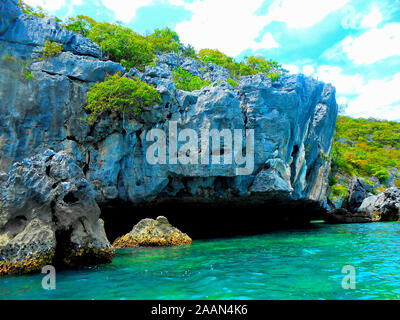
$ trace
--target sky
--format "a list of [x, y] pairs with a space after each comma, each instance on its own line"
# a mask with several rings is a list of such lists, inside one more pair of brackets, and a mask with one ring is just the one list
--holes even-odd
[[302, 73], [328, 83], [332, 83], [336, 88], [337, 101], [341, 105], [346, 105], [345, 114], [354, 117], [374, 118], [400, 121], [400, 0], [223, 0], [24, 0], [30, 5], [43, 7], [46, 11], [63, 19], [80, 14], [88, 15], [98, 21], [114, 22], [118, 21], [140, 33], [150, 33], [156, 28], [170, 27], [178, 33], [183, 43], [192, 45], [198, 50], [204, 48], [217, 49], [239, 60], [251, 55], [262, 55], [277, 61], [292, 73]]

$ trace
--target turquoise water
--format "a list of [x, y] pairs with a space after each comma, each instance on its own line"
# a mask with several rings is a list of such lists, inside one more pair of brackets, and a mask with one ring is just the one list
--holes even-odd
[[[195, 241], [191, 246], [170, 248], [141, 248], [119, 250], [112, 264], [72, 271], [57, 272], [57, 289], [52, 291], [43, 290], [41, 286], [42, 275], [7, 277], [0, 279], [0, 299], [400, 299], [400, 223], [376, 223], [374, 224], [332, 225], [319, 224], [303, 230], [280, 231], [258, 236], [204, 241]], [[341, 284], [344, 276], [341, 272], [344, 265], [353, 265], [356, 270], [356, 290], [344, 290]]]

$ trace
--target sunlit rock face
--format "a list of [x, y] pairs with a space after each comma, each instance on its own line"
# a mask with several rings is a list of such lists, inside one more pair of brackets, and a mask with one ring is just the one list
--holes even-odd
[[[200, 62], [173, 54], [158, 55], [155, 67], [149, 67], [142, 73], [134, 69], [125, 71], [120, 64], [102, 59], [97, 45], [60, 27], [54, 19], [25, 18], [21, 15], [16, 18], [10, 15], [8, 28], [0, 35], [1, 55], [9, 53], [21, 59], [31, 59], [42, 50], [46, 39], [64, 44], [64, 53], [51, 59], [33, 63], [31, 67], [34, 78], [27, 80], [20, 76], [18, 69], [5, 59], [0, 61], [0, 170], [6, 172], [11, 169], [13, 163], [51, 148], [56, 151], [66, 150], [83, 171], [87, 180], [95, 187], [97, 203], [104, 203], [117, 199], [136, 204], [164, 199], [191, 199], [195, 201], [228, 201], [246, 198], [250, 201], [311, 201], [325, 206], [329, 166], [329, 158], [338, 109], [335, 98], [335, 90], [332, 86], [301, 75], [287, 75], [274, 82], [261, 74], [239, 78], [235, 89], [225, 81], [230, 75], [225, 69], [210, 63], [206, 65]], [[178, 134], [185, 129], [192, 129], [200, 135], [201, 129], [242, 130], [241, 152], [246, 155], [246, 130], [254, 130], [254, 162], [247, 174], [238, 174], [238, 169], [246, 164], [180, 163], [150, 164], [145, 154], [154, 142], [146, 140], [147, 132], [156, 128], [165, 132], [169, 143], [168, 131], [175, 125]], [[119, 114], [105, 115], [92, 127], [80, 120], [86, 116], [84, 108], [87, 90], [97, 81], [102, 81], [105, 75], [118, 72], [130, 77], [136, 76], [155, 86], [161, 95], [162, 104], [144, 110], [136, 120]], [[172, 78], [172, 70], [179, 66], [195, 75], [214, 82], [210, 85], [192, 92], [177, 90]], [[235, 150], [224, 147], [219, 151], [234, 156]], [[167, 147], [167, 158], [175, 151]], [[4, 6], [10, 6], [15, 2], [7, 0]], [[184, 143], [179, 141], [177, 154]]]

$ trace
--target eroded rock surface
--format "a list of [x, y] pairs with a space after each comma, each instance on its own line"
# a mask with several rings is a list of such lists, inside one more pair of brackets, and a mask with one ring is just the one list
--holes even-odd
[[387, 190], [376, 195], [373, 195], [372, 190], [372, 186], [365, 182], [361, 178], [353, 177], [349, 184], [348, 192], [341, 208], [337, 208], [330, 211], [326, 216], [326, 220], [331, 223], [359, 223], [385, 221], [398, 221], [400, 218], [400, 189], [395, 187], [387, 189]]
[[357, 212], [371, 216], [374, 221], [398, 221], [400, 218], [400, 188], [390, 188], [377, 195], [366, 198], [358, 209]]
[[100, 210], [95, 200], [95, 192], [90, 183], [86, 180], [82, 171], [74, 162], [73, 158], [64, 152], [55, 153], [48, 150], [41, 155], [25, 159], [21, 162], [14, 164], [7, 181], [2, 183], [0, 203], [0, 275], [12, 273], [24, 273], [38, 271], [45, 265], [52, 264], [58, 267], [72, 267], [111, 262], [114, 250], [108, 241], [104, 231], [104, 226], [100, 216]]
[[[11, 177], [5, 190], [11, 195], [17, 182], [9, 172], [17, 161], [23, 169], [26, 158], [41, 154], [48, 149], [68, 152], [71, 156], [69, 166], [75, 165], [82, 179], [94, 188], [88, 209], [69, 212], [72, 204], [67, 204], [51, 189], [37, 193], [31, 191], [23, 200], [32, 217], [26, 217], [23, 208], [7, 199], [2, 228], [9, 222], [22, 227], [19, 233], [2, 232], [1, 243], [7, 244], [28, 227], [35, 231], [47, 228], [41, 239], [34, 231], [30, 232], [34, 238], [27, 242], [44, 243], [41, 250], [44, 262], [60, 258], [54, 251], [54, 243], [78, 243], [87, 235], [97, 235], [87, 242], [105, 244], [97, 204], [103, 205], [115, 200], [138, 204], [165, 200], [214, 202], [255, 201], [259, 204], [278, 203], [312, 203], [322, 207], [326, 207], [327, 180], [330, 167], [329, 159], [338, 109], [335, 98], [335, 89], [330, 85], [302, 75], [287, 75], [274, 82], [263, 74], [237, 78], [238, 86], [234, 88], [225, 81], [231, 76], [226, 69], [211, 63], [204, 64], [198, 61], [175, 54], [158, 55], [155, 67], [146, 67], [145, 71], [126, 70], [118, 63], [108, 61], [102, 56], [98, 46], [88, 39], [62, 28], [56, 20], [51, 18], [40, 19], [21, 14], [15, 0], [4, 0], [0, 5], [0, 170]], [[147, 141], [146, 134], [152, 129], [159, 129], [168, 134], [171, 125], [176, 125], [178, 134], [185, 129], [192, 129], [199, 133], [203, 130], [241, 130], [242, 140], [238, 147], [246, 154], [245, 134], [246, 130], [254, 130], [254, 160], [248, 175], [238, 175], [237, 170], [245, 165], [218, 163], [201, 164], [194, 162], [184, 165], [180, 163], [150, 164], [145, 154], [153, 141]], [[117, 72], [128, 77], [136, 76], [154, 86], [161, 95], [162, 103], [146, 109], [135, 119], [117, 113], [105, 114], [92, 127], [80, 119], [87, 117], [84, 108], [88, 89], [106, 76]], [[172, 74], [174, 69], [179, 67], [214, 83], [199, 90], [188, 92], [176, 89]], [[32, 62], [40, 56], [47, 39], [62, 44], [64, 52], [53, 58]], [[43, 175], [43, 167], [40, 163], [40, 174], [21, 189], [31, 188], [34, 183], [46, 183], [50, 178]], [[33, 77], [25, 78], [19, 63], [28, 63]], [[221, 153], [234, 159], [234, 149], [225, 146], [220, 148]], [[66, 264], [75, 264], [77, 254], [73, 253], [63, 258]], [[86, 212], [92, 212], [89, 224], [78, 224], [79, 219], [89, 219]], [[54, 213], [49, 213], [48, 208], [55, 196]], [[59, 185], [74, 184], [68, 178]], [[68, 225], [72, 228], [72, 234], [64, 233]], [[186, 141], [178, 141], [178, 151]], [[45, 203], [44, 207], [36, 208], [36, 203]], [[61, 250], [74, 252], [61, 246]], [[22, 250], [21, 257], [28, 257]], [[70, 215], [72, 220], [63, 221]], [[59, 219], [51, 222], [52, 217]]]
[[353, 177], [350, 182], [348, 189], [347, 195], [343, 203], [342, 207], [349, 211], [354, 212], [359, 208], [364, 200], [365, 199], [373, 195], [372, 192], [373, 187], [362, 179], [357, 177]]
[[171, 225], [165, 217], [159, 216], [156, 220], [152, 219], [144, 219], [134, 226], [131, 232], [115, 240], [113, 244], [114, 248], [125, 248], [137, 246], [171, 246], [192, 244], [192, 240], [189, 236]]

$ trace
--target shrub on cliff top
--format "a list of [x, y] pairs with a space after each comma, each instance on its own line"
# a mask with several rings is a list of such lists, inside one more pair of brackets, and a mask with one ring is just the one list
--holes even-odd
[[276, 81], [279, 77], [288, 71], [284, 69], [276, 62], [271, 60], [267, 60], [261, 56], [253, 56], [246, 58], [244, 62], [235, 62], [234, 59], [224, 54], [218, 50], [206, 49], [201, 49], [198, 54], [201, 60], [205, 63], [210, 62], [218, 65], [225, 68], [229, 71], [231, 76], [235, 78], [242, 76], [254, 75], [260, 72], [268, 76], [272, 81]]
[[30, 6], [23, 1], [22, 0], [18, 0], [18, 4], [20, 8], [22, 14], [27, 14], [29, 18], [30, 17], [32, 16], [34, 17], [43, 18], [48, 16], [47, 12], [42, 8], [38, 6], [39, 7], [34, 7], [36, 8]]
[[104, 82], [98, 83], [91, 87], [87, 95], [87, 105], [85, 108], [91, 113], [86, 120], [91, 124], [95, 122], [98, 116], [106, 112], [114, 111], [123, 112], [128, 115], [133, 116], [137, 116], [142, 112], [143, 108], [150, 107], [158, 103], [161, 103], [161, 98], [157, 90], [151, 86], [137, 78], [131, 79], [116, 74], [112, 76], [107, 76]]
[[178, 69], [174, 69], [173, 72], [173, 78], [177, 89], [178, 89], [186, 91], [191, 91], [198, 90], [207, 85], [211, 84], [211, 81], [207, 80], [203, 80], [199, 77], [195, 76], [179, 67]]
[[86, 38], [91, 30], [91, 29], [97, 22], [93, 19], [89, 17], [82, 15], [78, 15], [77, 17], [73, 18], [72, 17], [68, 19], [65, 23], [61, 25], [68, 30], [82, 35]]
[[172, 52], [177, 53], [181, 51], [185, 56], [193, 55], [193, 50], [190, 46], [186, 47], [180, 42], [178, 34], [167, 27], [162, 29], [156, 29], [152, 34], [145, 36], [139, 34], [130, 29], [117, 24], [105, 23], [99, 23], [92, 19], [82, 15], [69, 19], [62, 25], [67, 29], [83, 35], [89, 38], [100, 46], [103, 52], [112, 60], [120, 63], [127, 69], [134, 67], [143, 72], [146, 65], [152, 65], [156, 54], [159, 52], [166, 53]]
[[145, 37], [132, 31], [131, 29], [108, 23], [95, 23], [88, 34], [88, 36], [91, 40], [97, 43], [108, 57], [112, 60], [120, 63], [127, 69], [134, 67], [142, 71], [144, 70], [145, 66], [151, 64], [154, 58], [154, 48]]

